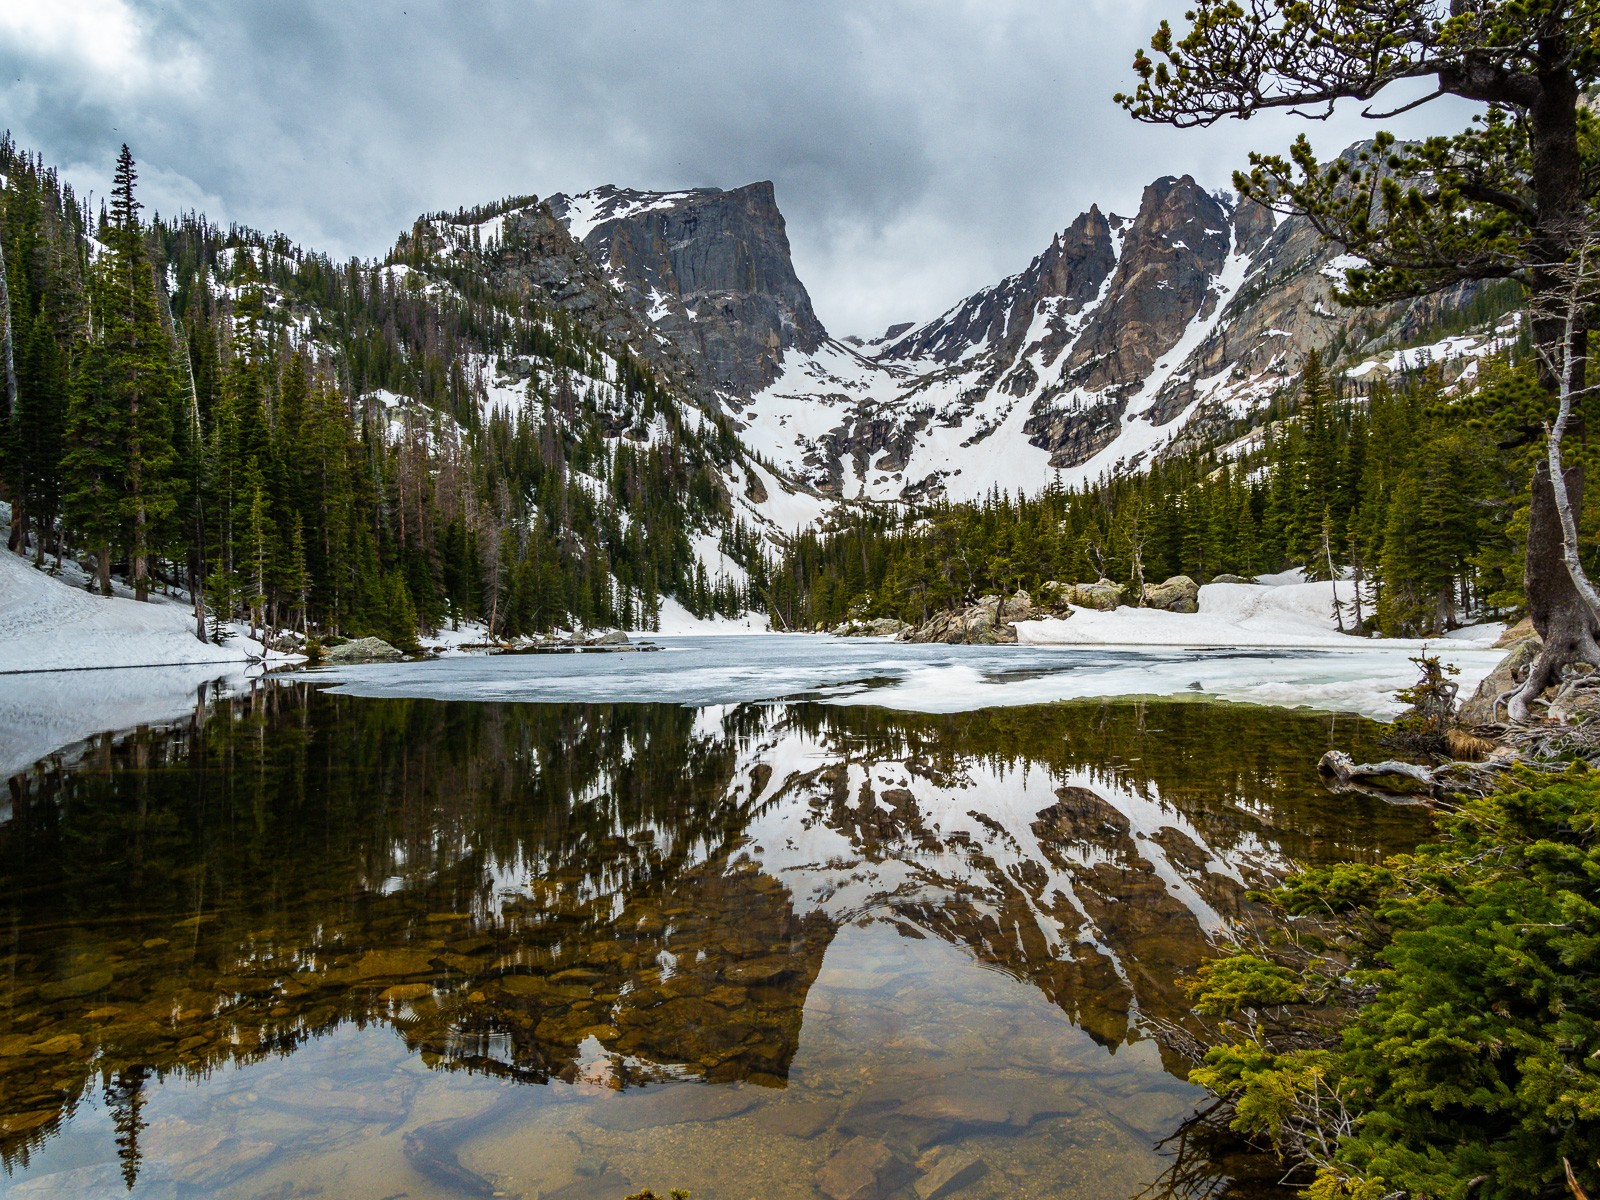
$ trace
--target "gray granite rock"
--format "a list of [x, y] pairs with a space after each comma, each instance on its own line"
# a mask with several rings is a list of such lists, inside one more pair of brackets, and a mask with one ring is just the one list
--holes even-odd
[[1146, 584], [1143, 590], [1143, 600], [1146, 607], [1178, 613], [1192, 614], [1198, 611], [1198, 585], [1191, 577], [1180, 575], [1169, 578], [1161, 584]]
[[328, 665], [345, 665], [397, 661], [404, 657], [401, 651], [384, 641], [375, 637], [367, 637], [346, 642], [327, 650], [324, 657]]
[[1472, 725], [1493, 724], [1505, 720], [1505, 709], [1496, 707], [1496, 698], [1512, 689], [1521, 679], [1542, 648], [1542, 641], [1535, 635], [1530, 635], [1515, 643], [1494, 670], [1485, 678], [1462, 708], [1460, 719], [1463, 724]]

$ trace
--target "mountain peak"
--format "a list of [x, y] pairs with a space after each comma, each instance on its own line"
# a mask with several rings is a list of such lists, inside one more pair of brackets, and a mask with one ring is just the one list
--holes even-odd
[[706, 388], [745, 398], [776, 379], [786, 350], [815, 351], [827, 336], [794, 269], [785, 225], [770, 179], [728, 190], [710, 187], [668, 192], [645, 192], [608, 185], [571, 197], [560, 194], [549, 198], [550, 210], [640, 311], [648, 313], [656, 329], [697, 365]]

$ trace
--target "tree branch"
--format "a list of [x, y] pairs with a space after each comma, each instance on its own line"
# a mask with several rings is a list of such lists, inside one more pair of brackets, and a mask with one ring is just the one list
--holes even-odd
[[1418, 109], [1435, 100], [1451, 94], [1441, 87], [1429, 94], [1393, 109], [1382, 112], [1375, 112], [1369, 107], [1363, 107], [1362, 116], [1369, 119], [1378, 120], [1387, 120]]

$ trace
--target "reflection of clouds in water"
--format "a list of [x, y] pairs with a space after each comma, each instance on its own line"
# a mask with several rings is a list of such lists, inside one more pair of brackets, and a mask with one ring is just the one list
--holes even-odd
[[[758, 637], [660, 638], [661, 653], [460, 657], [424, 663], [329, 669], [312, 675], [351, 695], [588, 703], [660, 702], [704, 707], [805, 696], [843, 705], [865, 704], [913, 712], [943, 713], [1098, 697], [1200, 694], [1231, 700], [1388, 716], [1399, 710], [1392, 694], [1415, 681], [1415, 643], [1332, 649], [1189, 649], [1174, 647], [1037, 646], [962, 647], [773, 635]], [[1434, 649], [1462, 669], [1461, 686], [1468, 691], [1495, 666], [1500, 653], [1440, 643]]]

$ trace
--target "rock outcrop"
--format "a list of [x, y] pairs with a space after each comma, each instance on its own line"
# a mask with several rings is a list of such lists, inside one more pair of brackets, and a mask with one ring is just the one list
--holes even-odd
[[[493, 216], [419, 223], [415, 234], [429, 239], [423, 251], [458, 268], [469, 263], [496, 287], [559, 310], [600, 334], [610, 346], [645, 360], [671, 383], [687, 391], [706, 392], [697, 366], [672, 343], [656, 337], [648, 313], [631, 302], [555, 215], [548, 202], [529, 195], [518, 199]], [[527, 363], [505, 359], [500, 368], [525, 377]]]
[[[1017, 643], [1016, 623], [1038, 619], [1071, 617], [1074, 607], [1110, 613], [1129, 601], [1128, 589], [1107, 579], [1095, 582], [1067, 584], [1053, 581], [1040, 585], [1037, 598], [1022, 590], [1004, 599], [995, 595], [984, 596], [966, 607], [938, 613], [920, 625], [904, 629], [898, 640], [911, 642], [988, 645]], [[1142, 596], [1145, 607], [1189, 615], [1198, 612], [1199, 585], [1191, 577], [1179, 575], [1158, 584], [1145, 584]], [[839, 634], [846, 625], [833, 630]]]
[[1025, 591], [1004, 599], [996, 595], [985, 596], [965, 608], [938, 613], [922, 624], [902, 633], [899, 639], [906, 642], [980, 645], [1015, 644], [1018, 639], [1015, 621], [1033, 619], [1036, 615], [1032, 601]]
[[785, 352], [813, 353], [827, 336], [795, 271], [785, 225], [771, 182], [764, 181], [731, 190], [703, 188], [671, 193], [648, 193], [606, 186], [572, 198], [561, 194], [549, 197], [549, 208], [639, 313], [648, 314], [653, 326], [695, 365], [704, 384], [737, 398], [751, 395], [777, 378]]
[[1542, 642], [1536, 634], [1529, 634], [1514, 643], [1498, 665], [1479, 685], [1472, 696], [1462, 707], [1460, 719], [1464, 725], [1485, 725], [1499, 723], [1507, 717], [1504, 708], [1496, 703], [1498, 698], [1512, 691], [1523, 678], [1542, 648]]
[[1069, 610], [1068, 606], [1092, 609], [1098, 611], [1113, 611], [1124, 603], [1125, 589], [1109, 580], [1103, 578], [1093, 584], [1076, 583], [1070, 585], [1052, 582], [1041, 586], [1041, 595], [1048, 603], [1054, 615], [1065, 615]]
[[911, 628], [906, 622], [893, 618], [876, 618], [842, 622], [829, 631], [833, 636], [844, 637], [892, 637], [900, 635]]
[[[879, 354], [880, 361], [932, 360], [946, 364], [956, 363], [975, 346], [991, 345], [1000, 350], [1002, 359], [1015, 360], [1022, 350], [1032, 322], [1019, 319], [1020, 314], [1042, 314], [1047, 322], [1039, 345], [1045, 363], [1053, 362], [1073, 339], [1074, 318], [1096, 299], [1118, 263], [1115, 236], [1128, 226], [1127, 218], [1107, 217], [1095, 205], [1064, 231], [1023, 271], [971, 296], [939, 319], [918, 328], [901, 326], [901, 335]], [[999, 383], [1014, 392], [1021, 382], [1019, 366]]]
[[1027, 591], [1019, 591], [1004, 599], [995, 595], [985, 596], [965, 608], [938, 613], [919, 626], [908, 628], [899, 635], [899, 640], [909, 642], [984, 645], [1017, 644], [1016, 623], [1050, 617], [1070, 617], [1072, 605], [1091, 595], [1103, 598], [1108, 587], [1120, 597], [1121, 589], [1109, 584], [1068, 587], [1057, 583], [1047, 583], [1042, 586], [1038, 603]]

